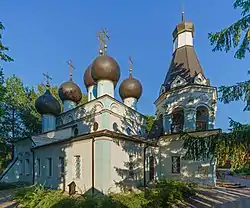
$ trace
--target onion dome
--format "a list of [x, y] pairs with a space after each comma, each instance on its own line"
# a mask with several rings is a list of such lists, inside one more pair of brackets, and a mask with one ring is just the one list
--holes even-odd
[[86, 87], [87, 88], [94, 85], [95, 83], [94, 79], [92, 78], [91, 69], [92, 65], [93, 64], [89, 65], [87, 69], [85, 70], [84, 77], [84, 83]]
[[119, 90], [120, 97], [124, 100], [126, 98], [131, 98], [129, 97], [136, 98], [138, 100], [141, 96], [143, 91], [141, 83], [136, 79], [131, 76], [133, 75], [130, 75], [129, 78], [125, 79], [121, 84]]
[[47, 89], [45, 93], [39, 97], [37, 99], [35, 102], [35, 107], [38, 112], [43, 115], [44, 114], [49, 114], [56, 115], [60, 114], [61, 110], [61, 108], [60, 104], [56, 98], [54, 98], [50, 91]]
[[106, 55], [101, 55], [103, 56], [98, 56], [93, 62], [91, 69], [91, 72], [92, 76], [95, 81], [102, 80], [108, 80], [113, 81], [113, 82], [115, 86], [120, 77], [120, 68], [118, 64], [115, 59], [111, 57]]
[[70, 80], [66, 82], [61, 85], [58, 91], [59, 96], [62, 101], [68, 100], [72, 101], [76, 103], [79, 103], [82, 98], [82, 94], [81, 90], [77, 84], [75, 84], [70, 78]]

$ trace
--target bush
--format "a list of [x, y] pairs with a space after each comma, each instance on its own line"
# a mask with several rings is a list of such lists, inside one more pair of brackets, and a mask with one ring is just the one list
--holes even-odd
[[153, 189], [149, 189], [145, 191], [145, 198], [149, 199], [148, 207], [156, 208], [161, 207], [167, 208], [168, 207], [172, 207], [173, 204], [177, 204], [182, 201], [184, 201], [188, 198], [195, 195], [196, 194], [195, 187], [197, 185], [190, 183], [185, 183], [180, 181], [160, 180], [155, 183]]
[[154, 188], [150, 189], [145, 189], [139, 193], [131, 192], [125, 192], [117, 194], [111, 194], [108, 196], [104, 196], [98, 195], [93, 197], [89, 196], [82, 197], [70, 196], [59, 191], [46, 189], [41, 186], [34, 186], [16, 189], [18, 190], [15, 193], [15, 198], [21, 208], [61, 208], [65, 207], [80, 208], [136, 208], [165, 208], [172, 207], [172, 205], [184, 200], [189, 197], [195, 195], [194, 184], [187, 184], [182, 182], [174, 181], [169, 181], [163, 180], [155, 183]]

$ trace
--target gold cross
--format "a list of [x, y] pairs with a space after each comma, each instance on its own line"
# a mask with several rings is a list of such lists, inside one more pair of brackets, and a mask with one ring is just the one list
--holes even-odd
[[99, 54], [102, 55], [103, 55], [103, 47], [104, 41], [101, 33], [99, 32], [96, 33], [96, 34], [99, 41]]
[[182, 7], [181, 5], [182, 9], [182, 22], [184, 22], [184, 0], [181, 1]]
[[132, 56], [129, 56], [129, 60], [130, 66], [129, 72], [130, 76], [132, 76], [133, 64]]
[[46, 83], [46, 86], [49, 87], [50, 85], [50, 83], [49, 83], [52, 79], [53, 78], [49, 76], [48, 71], [47, 73], [43, 73], [44, 78]]
[[107, 28], [105, 28], [100, 31], [102, 32], [97, 32], [97, 36], [99, 41], [99, 49], [100, 47], [99, 52], [101, 56], [103, 53], [103, 49], [104, 51], [104, 55], [108, 54], [107, 53], [107, 40], [110, 40], [110, 37], [108, 36], [108, 32]]
[[75, 69], [73, 65], [72, 60], [68, 60], [70, 61], [67, 61], [68, 66], [69, 65], [70, 79], [71, 81], [72, 79], [72, 74], [74, 69]]

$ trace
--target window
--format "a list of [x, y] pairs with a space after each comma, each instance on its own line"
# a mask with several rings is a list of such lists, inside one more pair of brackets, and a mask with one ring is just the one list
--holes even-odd
[[65, 168], [65, 166], [64, 157], [59, 157], [59, 176], [62, 177], [64, 176]]
[[198, 131], [202, 131], [207, 130], [209, 117], [208, 109], [206, 108], [207, 107], [201, 106], [197, 108], [196, 115], [196, 130]]
[[150, 165], [149, 170], [149, 178], [150, 182], [152, 180], [154, 180], [154, 174], [155, 170], [154, 163], [154, 157], [152, 156], [150, 156], [149, 161], [149, 167]]
[[134, 166], [133, 155], [129, 155], [129, 177], [134, 179]]
[[30, 167], [29, 163], [29, 159], [25, 159], [24, 169], [25, 175], [29, 175], [30, 174], [29, 165]]
[[80, 179], [81, 173], [81, 165], [80, 156], [78, 155], [76, 156], [75, 157], [75, 177], [76, 179]]
[[73, 128], [73, 135], [74, 137], [78, 136], [78, 133], [79, 131], [77, 127]]
[[19, 168], [18, 166], [19, 171], [19, 175], [23, 175], [22, 174], [23, 170], [22, 172], [23, 168], [23, 165], [22, 160], [19, 160]]
[[51, 177], [52, 175], [52, 158], [47, 158], [47, 176]]
[[131, 135], [131, 130], [128, 126], [126, 129], [127, 134], [130, 135]]
[[184, 122], [184, 113], [183, 109], [179, 108], [177, 108], [173, 111], [172, 118], [171, 131], [172, 133], [181, 132], [183, 130]]
[[172, 156], [172, 173], [176, 173], [179, 174], [180, 172], [180, 156]]
[[41, 175], [41, 171], [40, 164], [41, 166], [40, 160], [38, 157], [36, 160], [36, 175], [39, 176]]

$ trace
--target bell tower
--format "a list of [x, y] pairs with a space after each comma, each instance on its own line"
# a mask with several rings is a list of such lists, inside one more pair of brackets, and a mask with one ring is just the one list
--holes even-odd
[[182, 12], [182, 19], [181, 23], [177, 25], [173, 32], [173, 50], [172, 59], [163, 84], [160, 89], [160, 94], [158, 98], [155, 102], [156, 108], [156, 116], [162, 119], [163, 125], [163, 134], [175, 133], [183, 131], [202, 131], [214, 128], [214, 124], [216, 108], [217, 92], [216, 88], [211, 86], [209, 79], [207, 79], [202, 68], [195, 51], [193, 42], [194, 34], [194, 25], [192, 22], [184, 20], [184, 12]]

